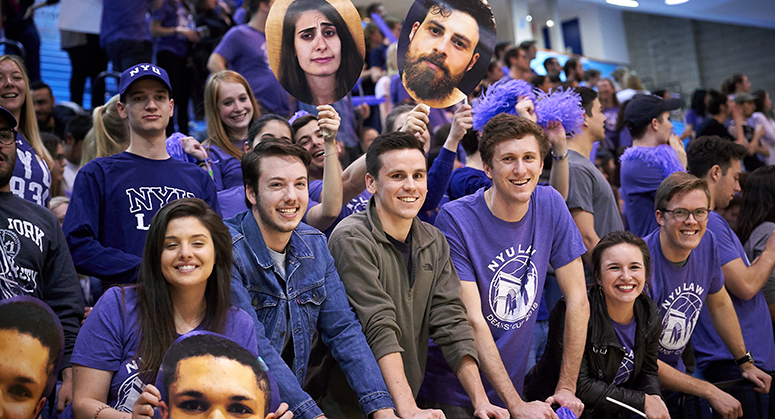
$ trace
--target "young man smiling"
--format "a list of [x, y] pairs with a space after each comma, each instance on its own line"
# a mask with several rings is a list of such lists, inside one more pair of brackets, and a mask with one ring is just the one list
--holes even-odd
[[394, 418], [393, 403], [356, 318], [350, 307], [323, 233], [300, 222], [309, 202], [307, 166], [311, 163], [309, 154], [303, 147], [278, 140], [264, 140], [243, 156], [242, 167], [247, 200], [251, 209], [225, 221], [232, 235], [234, 262], [232, 282], [232, 301], [251, 315], [254, 320], [259, 349], [278, 383], [282, 400], [288, 403], [296, 418], [310, 419], [318, 417], [323, 412], [300, 387], [307, 374], [313, 334], [317, 333], [329, 347], [356, 391], [362, 414], [376, 419]]
[[[390, 132], [375, 138], [366, 155], [366, 186], [372, 197], [365, 211], [348, 217], [333, 232], [329, 245], [349, 298], [362, 323], [364, 332], [395, 402], [399, 417], [443, 417], [438, 410], [421, 410], [415, 401], [424, 377], [429, 337], [443, 348], [446, 362], [455, 371], [474, 407], [467, 414], [482, 417], [508, 417], [506, 411], [490, 404], [481, 382], [473, 339], [460, 296], [460, 284], [449, 255], [449, 248], [442, 234], [436, 229], [416, 218], [427, 195], [427, 165], [422, 144], [414, 135], [404, 132]], [[342, 376], [334, 371], [329, 388], [346, 386]]]
[[[514, 418], [557, 418], [550, 406], [554, 403], [569, 407], [580, 417], [584, 406], [574, 395], [585, 340], [589, 308], [581, 259], [586, 249], [560, 194], [548, 186], [537, 186], [544, 159], [550, 147], [547, 135], [541, 127], [527, 118], [504, 114], [493, 117], [485, 126], [479, 147], [485, 173], [492, 179], [492, 187], [480, 189], [474, 193], [443, 206], [435, 223], [449, 241], [451, 257], [460, 279], [462, 297], [472, 329], [482, 371], [487, 379], [484, 384], [490, 400], [501, 400]], [[525, 404], [521, 397], [527, 361], [537, 316], [546, 274], [546, 266], [551, 263], [568, 306], [565, 333], [561, 375], [554, 395], [547, 399]], [[434, 344], [429, 351], [428, 371], [420, 395], [444, 406], [466, 406], [469, 402], [456, 378], [441, 362], [442, 351]]]
[[[769, 315], [768, 305], [762, 290], [775, 266], [775, 234], [768, 242], [764, 252], [752, 264], [748, 259], [741, 241], [723, 217], [714, 210], [726, 208], [736, 193], [740, 192], [739, 178], [741, 173], [741, 161], [747, 154], [746, 147], [717, 136], [698, 137], [691, 143], [687, 151], [689, 173], [708, 181], [711, 203], [707, 229], [715, 236], [725, 285], [738, 316], [743, 337], [751, 349], [755, 365], [768, 373], [775, 373], [775, 345], [772, 328], [769, 323], [761, 321]], [[712, 323], [708, 310], [703, 308], [692, 343], [698, 368], [709, 381], [716, 382], [739, 379], [741, 375], [732, 355], [724, 346]], [[767, 395], [762, 395], [764, 402], [768, 400]], [[753, 403], [753, 393], [749, 398]]]
[[173, 200], [186, 197], [197, 197], [206, 201], [214, 210], [219, 211], [214, 182], [208, 175], [197, 166], [171, 158], [165, 148], [165, 130], [174, 108], [169, 80], [166, 71], [152, 64], [139, 64], [128, 69], [122, 73], [119, 84], [120, 100], [117, 104], [119, 115], [128, 121], [130, 132], [130, 145], [126, 151], [116, 155], [94, 160], [81, 169], [74, 183], [72, 197], [63, 226], [76, 268], [81, 274], [97, 277], [109, 283], [127, 283], [135, 280], [151, 219], [162, 206]]
[[718, 241], [713, 234], [705, 234], [712, 201], [707, 182], [684, 172], [678, 172], [667, 177], [657, 189], [655, 198], [656, 218], [659, 228], [644, 238], [651, 252], [653, 268], [649, 295], [661, 309], [663, 328], [659, 346], [659, 378], [661, 386], [668, 391], [662, 393], [672, 417], [680, 417], [679, 392], [694, 395], [707, 400], [716, 412], [726, 418], [738, 417], [742, 412], [741, 404], [731, 396], [710, 383], [686, 374], [681, 356], [694, 331], [704, 305], [706, 305], [715, 330], [726, 345], [743, 377], [753, 382], [758, 392], [768, 393], [771, 377], [756, 367], [743, 339], [738, 318], [724, 284], [717, 245]]

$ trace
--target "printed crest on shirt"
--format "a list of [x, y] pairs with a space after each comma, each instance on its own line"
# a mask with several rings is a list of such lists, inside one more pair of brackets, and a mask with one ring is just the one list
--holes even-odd
[[660, 340], [660, 352], [666, 354], [680, 354], [691, 337], [702, 309], [704, 288], [693, 283], [684, 283], [673, 290], [661, 304], [661, 308], [664, 313], [662, 323], [662, 334]]
[[494, 273], [490, 282], [488, 297], [491, 313], [487, 317], [491, 325], [505, 330], [520, 328], [523, 324], [538, 307], [536, 299], [537, 294], [538, 272], [532, 260], [532, 255], [535, 251], [530, 247], [524, 248], [520, 245], [516, 247], [509, 247], [495, 257], [487, 267]]
[[31, 295], [37, 288], [38, 274], [36, 270], [20, 266], [16, 263], [16, 258], [22, 251], [23, 240], [31, 242], [32, 246], [24, 246], [24, 251], [34, 251], [33, 248], [43, 253], [43, 241], [45, 234], [43, 230], [29, 221], [11, 218], [7, 218], [7, 228], [0, 230], [0, 290], [3, 299], [9, 298], [20, 295]]

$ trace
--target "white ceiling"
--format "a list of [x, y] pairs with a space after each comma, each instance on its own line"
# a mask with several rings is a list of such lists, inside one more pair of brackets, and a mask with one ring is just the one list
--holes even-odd
[[[664, 0], [638, 0], [640, 6], [636, 8], [626, 8], [607, 5], [605, 0], [558, 0], [559, 8], [564, 3], [583, 1], [614, 7], [629, 11], [666, 15], [693, 19], [715, 21], [740, 25], [765, 27], [775, 29], [775, 0], [691, 0], [683, 4], [672, 6], [665, 5]], [[530, 3], [542, 3], [544, 0], [534, 0]]]
[[[641, 5], [637, 8], [626, 8], [608, 5], [604, 0], [557, 0], [558, 7], [569, 6], [580, 1], [598, 4], [627, 11], [648, 13], [703, 20], [714, 21], [747, 26], [755, 26], [775, 29], [775, 0], [690, 0], [684, 4], [672, 6], [665, 5], [664, 0], [637, 0]], [[389, 15], [403, 18], [414, 0], [352, 0], [353, 4], [364, 7], [374, 2], [379, 1], [385, 5]], [[540, 15], [545, 8], [546, 0], [527, 0], [531, 10]], [[508, 4], [513, 0], [488, 0], [494, 9], [500, 9], [505, 6], [509, 11]]]

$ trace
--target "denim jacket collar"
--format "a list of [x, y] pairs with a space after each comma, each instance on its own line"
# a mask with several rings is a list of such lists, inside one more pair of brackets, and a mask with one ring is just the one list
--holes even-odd
[[[247, 211], [244, 216], [240, 224], [243, 236], [255, 256], [258, 263], [263, 269], [269, 269], [273, 267], [274, 261], [270, 255], [262, 234], [252, 211]], [[298, 227], [292, 231], [288, 245], [286, 247], [287, 254], [291, 260], [296, 260], [306, 258], [314, 258], [313, 252], [298, 232]], [[239, 235], [232, 238], [233, 243], [240, 239]]]

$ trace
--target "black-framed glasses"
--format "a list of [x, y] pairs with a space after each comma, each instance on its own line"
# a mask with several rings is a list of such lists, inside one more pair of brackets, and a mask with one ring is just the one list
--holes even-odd
[[687, 220], [690, 214], [693, 216], [696, 221], [704, 221], [708, 218], [710, 210], [709, 208], [699, 208], [694, 210], [690, 210], [682, 208], [677, 208], [673, 210], [662, 209], [661, 212], [671, 213], [674, 219], [679, 222], [683, 222]]
[[12, 145], [16, 140], [16, 135], [17, 131], [12, 128], [0, 128], [0, 144], [7, 146]]

